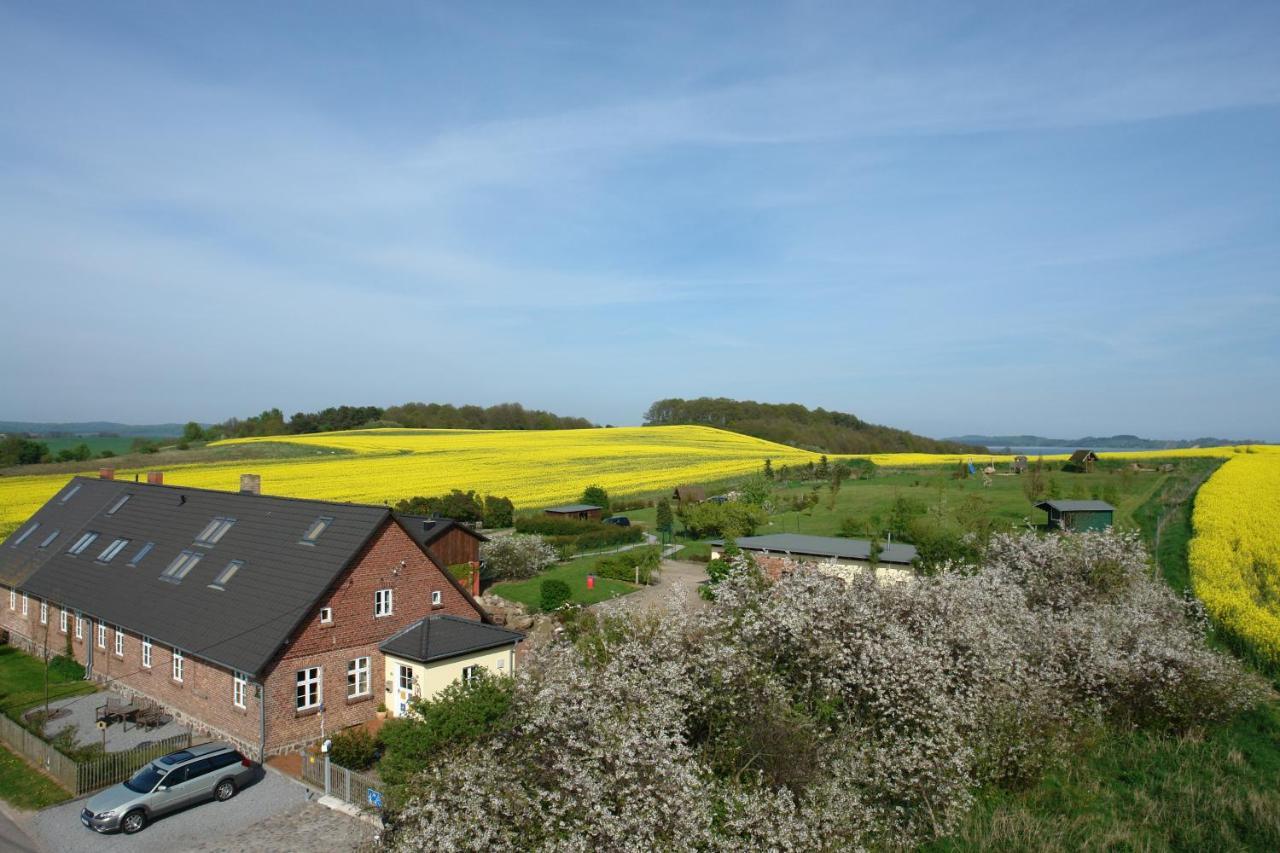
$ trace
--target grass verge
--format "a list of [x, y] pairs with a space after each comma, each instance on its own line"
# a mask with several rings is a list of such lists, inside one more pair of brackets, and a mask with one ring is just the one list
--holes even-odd
[[506, 599], [524, 604], [532, 611], [540, 610], [541, 582], [557, 578], [567, 583], [572, 593], [571, 601], [585, 605], [592, 604], [636, 591], [641, 588], [633, 584], [596, 576], [593, 589], [587, 589], [587, 576], [593, 572], [597, 563], [611, 555], [578, 558], [556, 566], [529, 580], [502, 582], [494, 585], [489, 591]]
[[27, 810], [39, 809], [70, 799], [70, 793], [34, 768], [4, 746], [0, 744], [0, 797], [15, 807]]

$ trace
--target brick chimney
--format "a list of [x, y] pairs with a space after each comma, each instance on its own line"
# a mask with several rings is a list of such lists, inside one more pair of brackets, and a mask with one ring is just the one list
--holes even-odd
[[105, 480], [114, 480], [115, 468], [104, 467], [99, 469], [99, 478]]
[[257, 474], [240, 474], [240, 494], [261, 495], [261, 476]]
[[163, 485], [163, 471], [149, 471], [147, 474], [147, 483], [150, 485]]

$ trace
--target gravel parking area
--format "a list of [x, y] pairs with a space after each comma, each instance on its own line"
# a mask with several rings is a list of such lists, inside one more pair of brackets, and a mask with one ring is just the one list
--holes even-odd
[[41, 811], [33, 816], [25, 830], [47, 853], [98, 853], [127, 850], [131, 853], [154, 853], [257, 851], [288, 853], [301, 850], [353, 851], [377, 832], [367, 823], [321, 806], [309, 799], [306, 787], [273, 771], [263, 771], [260, 780], [225, 803], [208, 802], [160, 818], [135, 836], [119, 834], [101, 835], [84, 828], [77, 818], [86, 798], [82, 798]]

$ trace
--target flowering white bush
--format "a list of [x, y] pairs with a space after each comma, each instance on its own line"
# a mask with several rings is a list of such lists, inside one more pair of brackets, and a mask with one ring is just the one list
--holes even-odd
[[480, 545], [480, 555], [486, 566], [486, 573], [493, 578], [507, 580], [524, 579], [533, 577], [556, 561], [556, 552], [540, 535], [514, 533], [509, 535], [497, 537]]
[[803, 566], [770, 584], [742, 557], [705, 610], [609, 620], [575, 639], [538, 650], [517, 677], [511, 715], [486, 741], [447, 753], [416, 780], [415, 794], [396, 817], [390, 843], [397, 849], [694, 850], [829, 850], [913, 844], [953, 828], [969, 807], [976, 786], [1033, 780], [1084, 723], [1180, 727], [1235, 713], [1264, 696], [1265, 687], [1203, 643], [1203, 621], [1151, 576], [1137, 538], [1110, 533], [994, 539], [988, 567], [952, 568], [912, 583], [878, 584], [871, 572], [839, 580]]

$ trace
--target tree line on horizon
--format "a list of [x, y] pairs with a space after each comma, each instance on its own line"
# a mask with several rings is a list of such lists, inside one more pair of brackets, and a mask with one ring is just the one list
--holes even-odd
[[305, 434], [380, 427], [495, 430], [536, 430], [592, 428], [594, 424], [585, 418], [560, 416], [544, 410], [527, 409], [519, 403], [502, 403], [487, 407], [435, 403], [410, 402], [385, 408], [377, 406], [336, 406], [313, 412], [299, 412], [287, 419], [278, 407], [243, 419], [234, 417], [205, 430], [206, 436], [233, 438], [260, 436]]
[[771, 404], [722, 398], [701, 397], [696, 399], [669, 398], [654, 402], [645, 413], [645, 425], [705, 425], [740, 433], [790, 446], [817, 452], [846, 453], [917, 452], [924, 453], [985, 453], [986, 449], [973, 445], [924, 437], [904, 430], [869, 423], [852, 414], [816, 408], [812, 410], [798, 403]]

